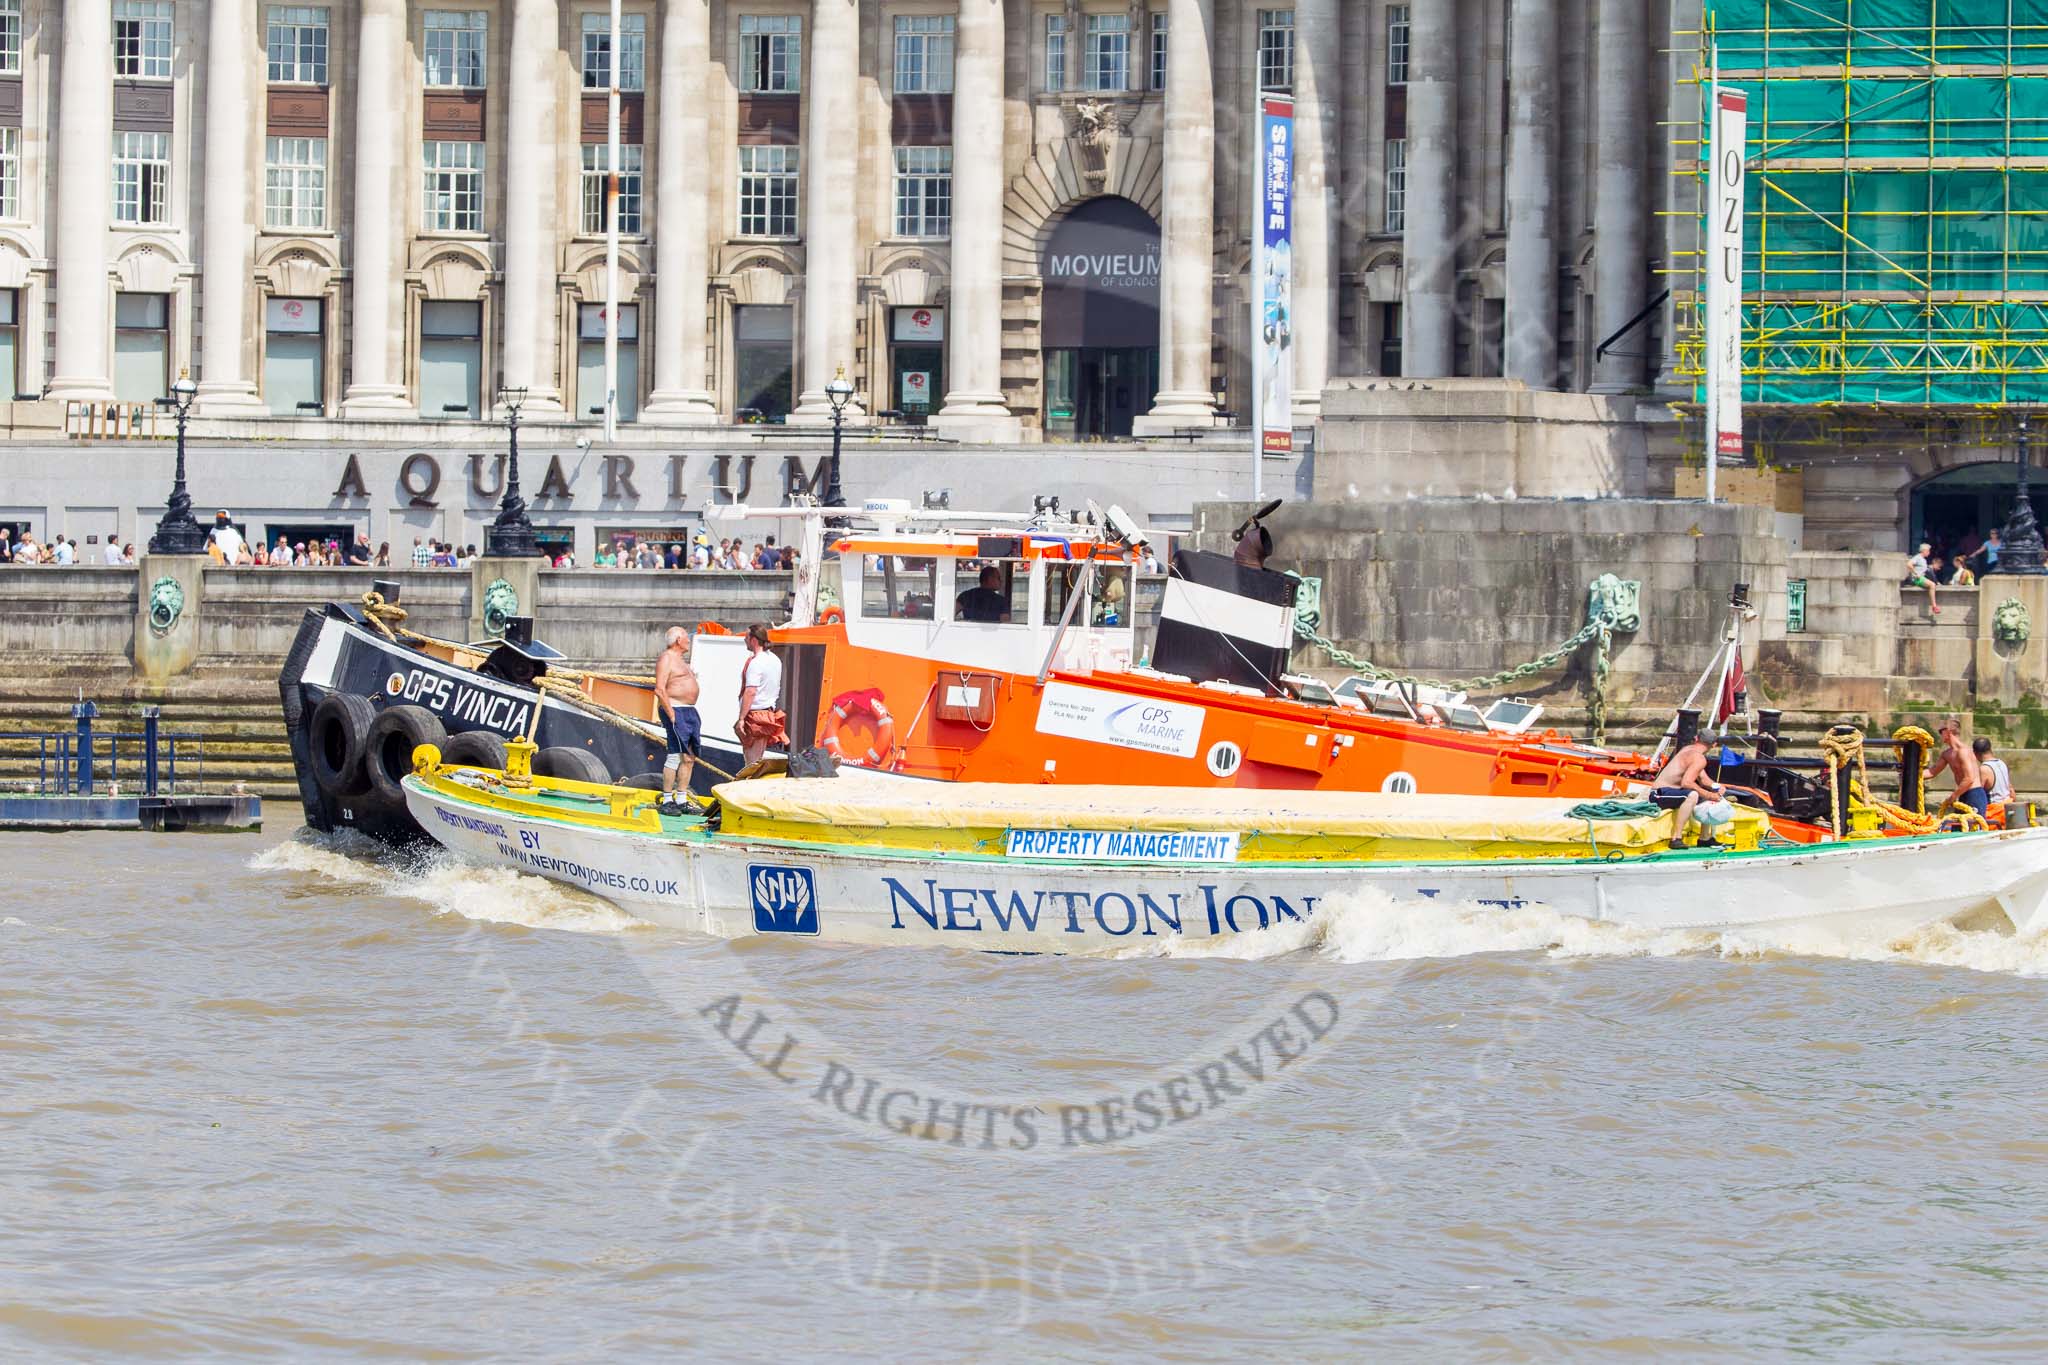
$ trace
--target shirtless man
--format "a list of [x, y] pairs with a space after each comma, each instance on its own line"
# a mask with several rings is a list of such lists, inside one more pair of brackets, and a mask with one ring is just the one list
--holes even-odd
[[692, 768], [700, 749], [701, 721], [695, 706], [700, 694], [700, 682], [689, 661], [690, 651], [688, 633], [677, 625], [666, 632], [664, 649], [657, 662], [655, 689], [666, 733], [667, 754], [664, 766], [662, 806], [678, 810], [688, 798]]
[[[1702, 800], [1725, 804], [1725, 789], [1707, 778], [1707, 742], [1696, 735], [1690, 742], [1679, 749], [1654, 779], [1651, 798], [1667, 808], [1672, 800], [1678, 802], [1672, 837], [1674, 845], [1681, 839]], [[1715, 846], [1711, 828], [1704, 822], [1699, 845], [1707, 847]]]
[[1944, 719], [1938, 731], [1944, 747], [1941, 754], [1929, 768], [1927, 776], [1930, 780], [1947, 770], [1954, 775], [1957, 785], [1946, 804], [1967, 807], [1981, 817], [1987, 813], [1989, 794], [1983, 786], [1983, 772], [1972, 749], [1962, 741], [1959, 721], [1953, 716]]

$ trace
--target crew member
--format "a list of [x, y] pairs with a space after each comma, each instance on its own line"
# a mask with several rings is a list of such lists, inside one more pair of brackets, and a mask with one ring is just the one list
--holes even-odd
[[1678, 750], [1655, 778], [1651, 799], [1668, 810], [1675, 805], [1678, 813], [1673, 826], [1672, 842], [1676, 844], [1683, 836], [1690, 822], [1697, 818], [1703, 828], [1697, 846], [1707, 848], [1719, 846], [1712, 831], [1733, 819], [1734, 811], [1725, 794], [1725, 788], [1707, 777], [1707, 741], [1696, 736]]
[[985, 565], [980, 572], [978, 586], [959, 594], [956, 600], [956, 620], [984, 623], [1008, 623], [1011, 619], [1010, 603], [1001, 590], [1002, 572], [996, 565]]
[[1981, 817], [1987, 813], [1990, 795], [1983, 785], [1983, 772], [1972, 749], [1962, 741], [1959, 719], [1951, 716], [1944, 719], [1939, 728], [1939, 736], [1943, 743], [1943, 752], [1929, 768], [1927, 776], [1931, 779], [1945, 771], [1953, 773], [1957, 784], [1946, 804], [1967, 807]]
[[662, 807], [679, 810], [688, 797], [694, 763], [700, 751], [701, 723], [695, 704], [700, 696], [700, 681], [690, 663], [690, 645], [687, 632], [678, 625], [666, 631], [665, 646], [656, 664], [655, 689], [666, 733], [667, 752], [663, 770]]
[[742, 744], [744, 764], [758, 763], [770, 746], [786, 745], [785, 714], [780, 707], [782, 672], [781, 660], [769, 648], [769, 627], [763, 622], [748, 627], [745, 643], [749, 656], [743, 668], [739, 707], [740, 718], [734, 729]]

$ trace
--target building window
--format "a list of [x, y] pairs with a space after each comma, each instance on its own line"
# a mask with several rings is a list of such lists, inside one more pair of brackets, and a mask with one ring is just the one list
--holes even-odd
[[115, 132], [114, 137], [114, 221], [123, 224], [162, 224], [167, 222], [168, 187], [170, 170], [168, 133]]
[[421, 305], [419, 362], [420, 416], [431, 418], [480, 417], [481, 340], [481, 303], [470, 301], [423, 301]]
[[[578, 306], [579, 326], [576, 415], [580, 419], [602, 418], [606, 395], [604, 362], [605, 306], [585, 304]], [[617, 415], [619, 422], [631, 422], [637, 417], [638, 369], [637, 356], [638, 310], [636, 305], [622, 304], [619, 310], [617, 360]]]
[[427, 11], [424, 17], [423, 59], [425, 84], [430, 88], [480, 89], [485, 86], [485, 52], [487, 15], [481, 11]]
[[[587, 13], [582, 17], [582, 84], [585, 89], [608, 90], [611, 82], [610, 50], [611, 28], [609, 14]], [[620, 90], [627, 92], [643, 92], [645, 87], [646, 16], [642, 14], [622, 14], [620, 30]]]
[[0, 128], [0, 219], [16, 219], [20, 217], [20, 184], [21, 132], [20, 128]]
[[748, 93], [793, 93], [800, 90], [801, 50], [801, 18], [796, 16], [766, 16], [742, 15], [740, 21], [741, 45], [741, 89]]
[[746, 236], [795, 236], [797, 232], [797, 190], [798, 148], [787, 146], [741, 146], [740, 152], [739, 234]]
[[168, 394], [169, 337], [168, 328], [168, 295], [117, 293], [115, 297], [115, 318], [116, 322], [114, 380], [116, 398], [123, 402], [148, 403]]
[[897, 236], [943, 238], [951, 234], [951, 184], [953, 149], [949, 147], [916, 146], [895, 148], [895, 231]]
[[328, 81], [329, 13], [328, 8], [271, 6], [267, 11], [268, 82], [275, 83], [325, 85]]
[[1405, 139], [1390, 139], [1385, 144], [1385, 161], [1383, 231], [1390, 233], [1399, 233], [1405, 231]]
[[481, 205], [485, 147], [482, 142], [458, 141], [438, 141], [425, 143], [424, 231], [433, 232], [481, 232]]
[[21, 0], [0, 0], [0, 75], [21, 75], [22, 27]]
[[0, 289], [0, 384], [7, 384], [6, 397], [11, 399], [23, 392], [20, 386], [19, 355], [20, 326], [19, 317], [20, 291], [16, 289]]
[[326, 225], [325, 177], [327, 142], [325, 138], [267, 137], [266, 144], [265, 187], [265, 226], [274, 229], [324, 229]]
[[1085, 88], [1095, 91], [1125, 90], [1128, 86], [1130, 23], [1128, 14], [1090, 14], [1085, 16]]
[[1045, 50], [1045, 89], [1054, 93], [1066, 88], [1066, 60], [1067, 20], [1064, 14], [1046, 15]]
[[323, 302], [318, 298], [270, 298], [265, 301], [266, 332], [263, 371], [263, 393], [271, 413], [284, 416], [317, 415], [323, 410]]
[[793, 359], [794, 309], [787, 305], [743, 305], [734, 307], [735, 365], [735, 417], [742, 421], [780, 422], [790, 413], [793, 400]]
[[955, 18], [951, 15], [899, 16], [895, 18], [894, 90], [900, 94], [925, 94], [950, 93], [953, 89]]
[[1271, 91], [1290, 91], [1293, 86], [1294, 64], [1294, 10], [1259, 10], [1259, 89]]
[[1404, 5], [1389, 6], [1387, 13], [1387, 83], [1391, 86], [1401, 86], [1408, 83], [1410, 31], [1410, 6]]
[[115, 74], [123, 78], [168, 79], [172, 76], [173, 5], [166, 0], [115, 0], [114, 13]]
[[1168, 14], [1161, 10], [1150, 15], [1150, 52], [1151, 88], [1155, 91], [1164, 91], [1166, 87], [1167, 71]]
[[[605, 214], [608, 144], [585, 144], [582, 148], [582, 233], [590, 235], [604, 234], [607, 229]], [[619, 232], [624, 235], [638, 235], [643, 232], [642, 205], [644, 150], [643, 145], [621, 143], [618, 195]]]

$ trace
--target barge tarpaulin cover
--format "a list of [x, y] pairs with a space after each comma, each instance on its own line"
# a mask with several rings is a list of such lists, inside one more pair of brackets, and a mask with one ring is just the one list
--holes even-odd
[[1173, 554], [1151, 666], [1159, 671], [1187, 676], [1198, 681], [1224, 681], [1277, 694], [1281, 674], [1287, 670], [1294, 638], [1294, 608], [1298, 581], [1287, 574], [1241, 566], [1228, 557], [1203, 551], [1181, 550]]

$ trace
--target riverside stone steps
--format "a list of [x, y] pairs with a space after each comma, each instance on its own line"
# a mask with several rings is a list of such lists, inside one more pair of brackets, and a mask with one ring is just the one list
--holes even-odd
[[[166, 697], [161, 700], [160, 730], [167, 734], [199, 734], [197, 743], [179, 742], [178, 787], [220, 789], [238, 784], [263, 797], [297, 797], [297, 787], [275, 684], [242, 685], [239, 680], [224, 689], [232, 695]], [[0, 699], [0, 732], [75, 733], [71, 711], [78, 686], [46, 682], [10, 687]], [[104, 781], [110, 756], [109, 734], [140, 734], [142, 700], [88, 691], [100, 709], [93, 723], [99, 775]], [[39, 764], [36, 740], [0, 738], [0, 787], [13, 787], [36, 780]], [[139, 779], [140, 741], [122, 741], [117, 778], [123, 785]]]

